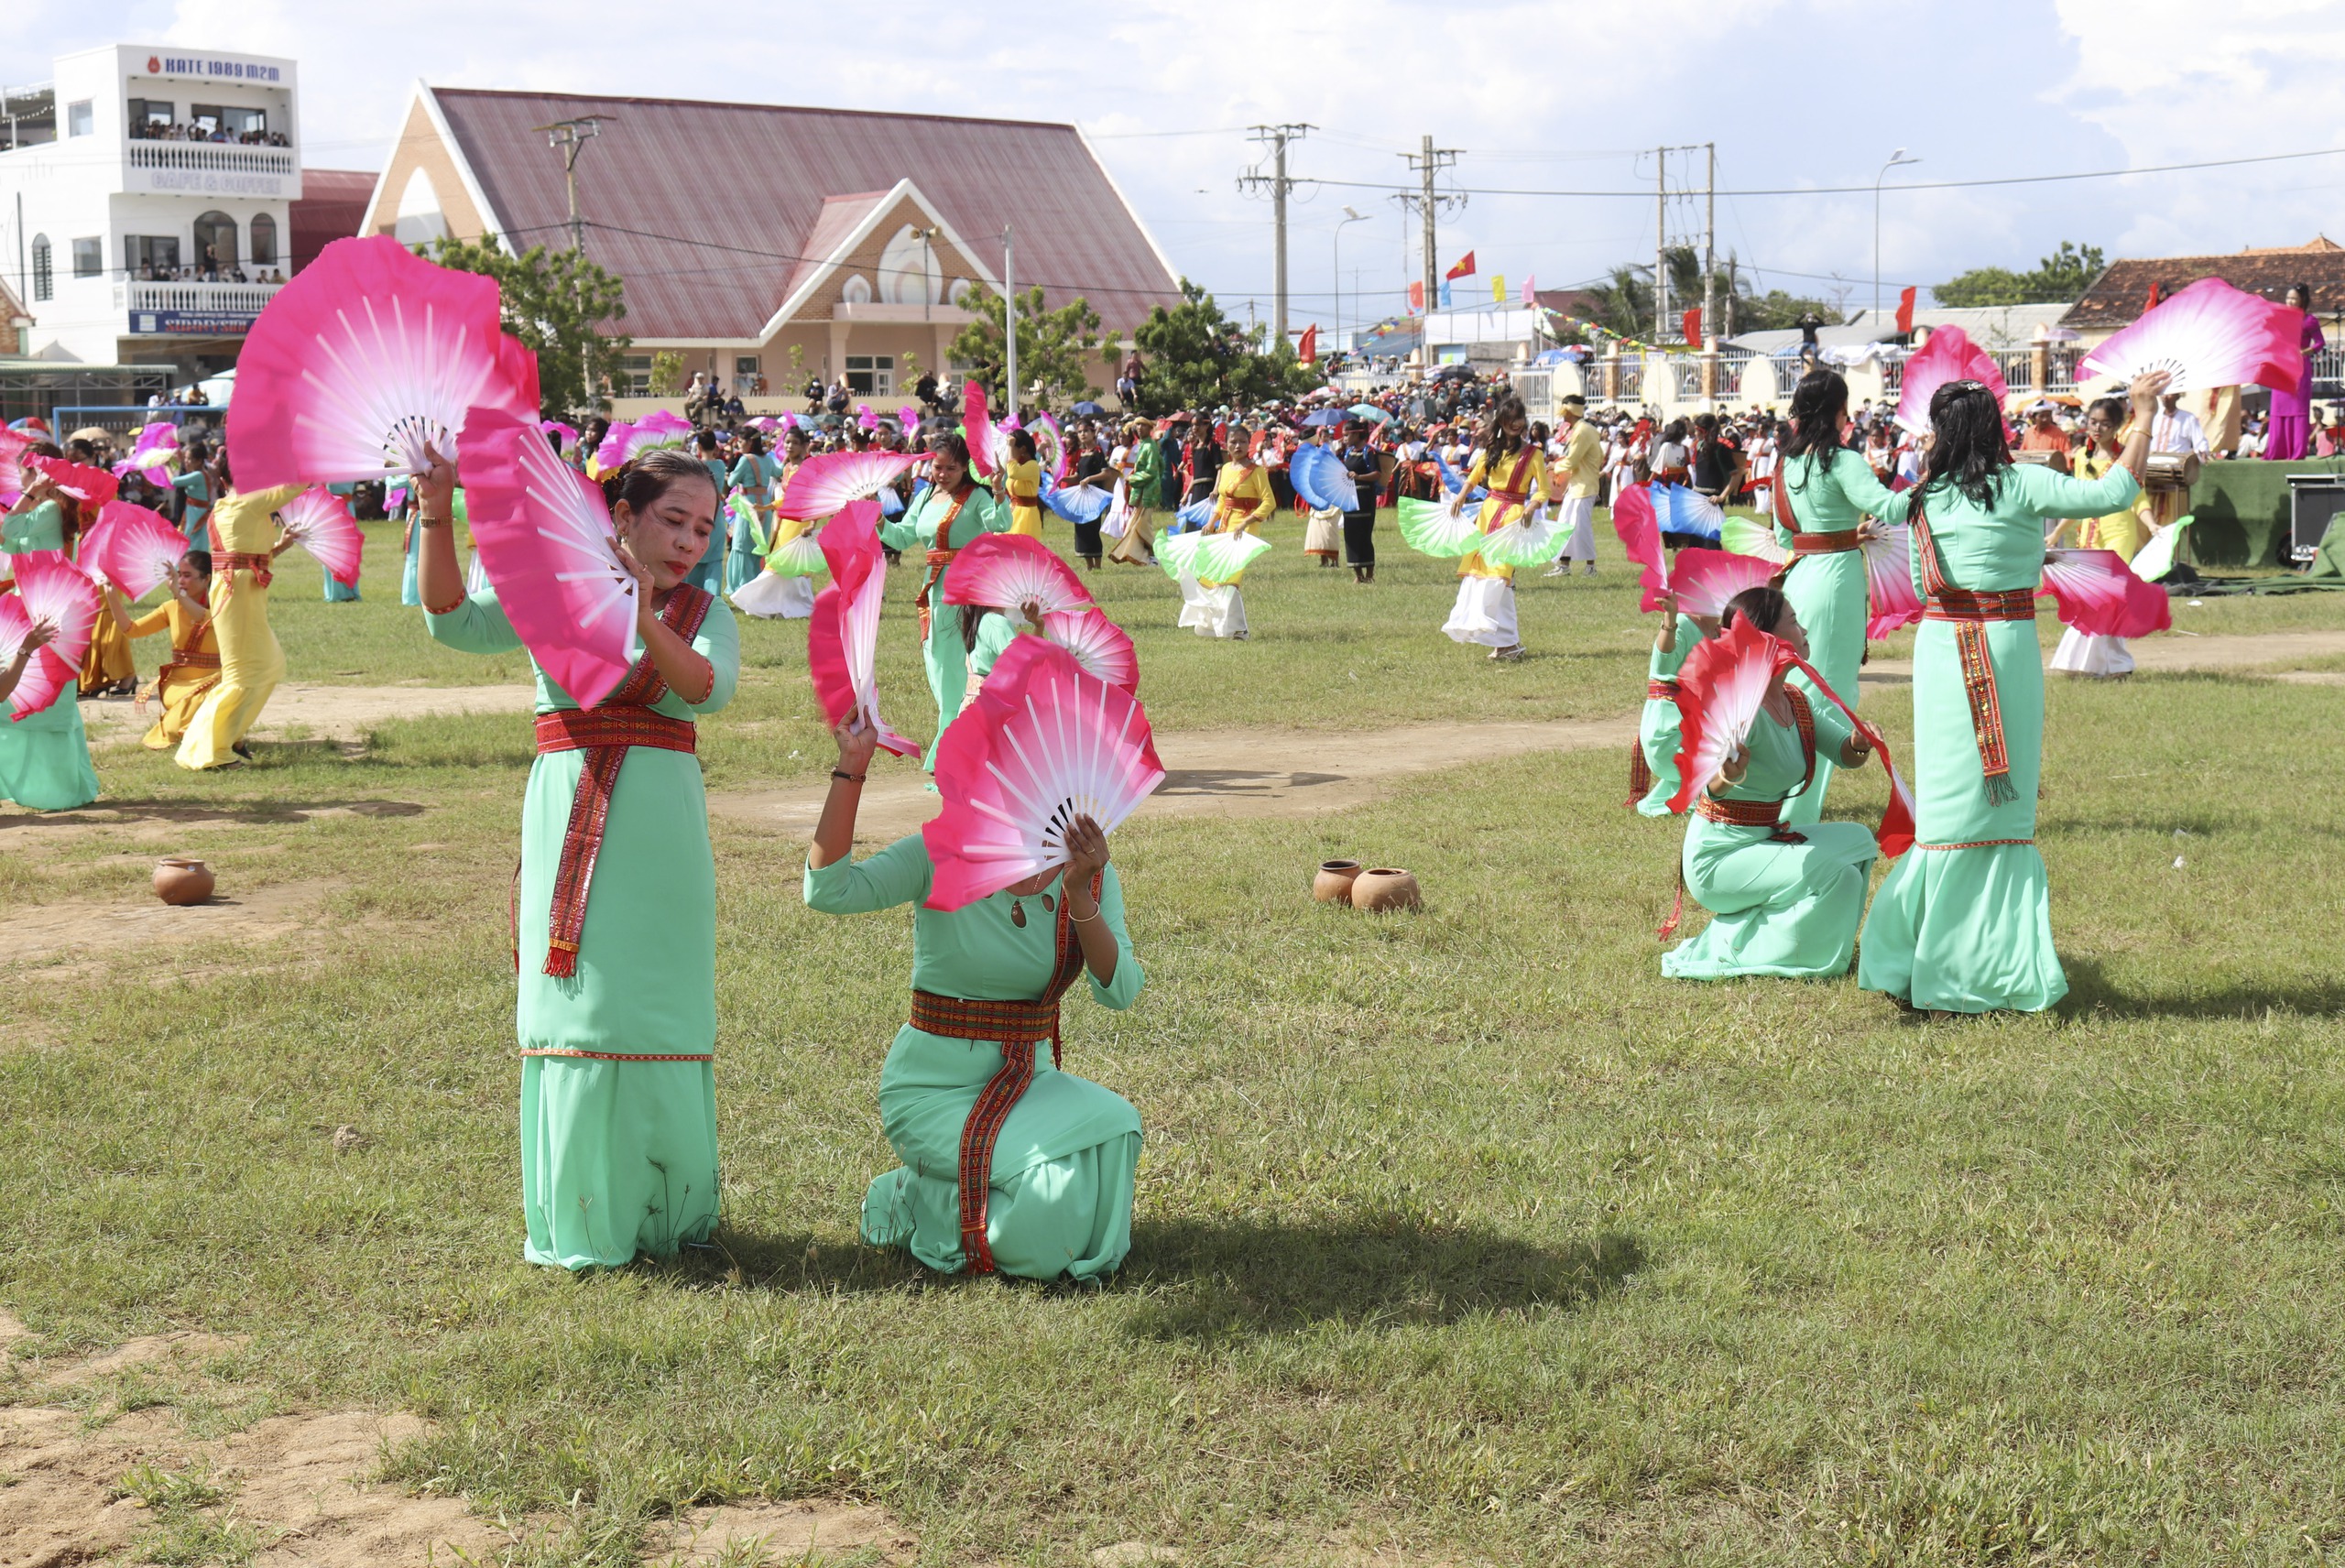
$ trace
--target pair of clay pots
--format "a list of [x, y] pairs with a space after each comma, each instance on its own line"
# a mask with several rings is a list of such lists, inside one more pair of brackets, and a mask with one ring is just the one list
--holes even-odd
[[1335, 860], [1322, 863], [1314, 880], [1314, 897], [1321, 901], [1340, 902], [1374, 912], [1421, 908], [1422, 892], [1412, 873], [1400, 868], [1363, 868], [1357, 860]]
[[158, 897], [168, 905], [181, 906], [202, 903], [211, 898], [215, 887], [215, 875], [202, 859], [174, 856], [159, 861], [153, 877], [153, 885]]

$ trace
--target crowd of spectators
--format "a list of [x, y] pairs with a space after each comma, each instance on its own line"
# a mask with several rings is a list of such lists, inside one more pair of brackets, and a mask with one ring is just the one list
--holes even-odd
[[260, 129], [235, 132], [218, 125], [192, 124], [149, 119], [132, 122], [129, 134], [133, 139], [280, 147], [290, 147], [289, 140], [283, 132]]

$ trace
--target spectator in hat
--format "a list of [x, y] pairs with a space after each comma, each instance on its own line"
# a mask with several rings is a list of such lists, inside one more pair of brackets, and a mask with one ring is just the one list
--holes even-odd
[[2052, 453], [2050, 466], [2064, 474], [2070, 471], [2071, 438], [2057, 423], [2057, 408], [2049, 398], [2038, 398], [2025, 409], [2027, 424], [2018, 449], [2022, 452], [2041, 452]]

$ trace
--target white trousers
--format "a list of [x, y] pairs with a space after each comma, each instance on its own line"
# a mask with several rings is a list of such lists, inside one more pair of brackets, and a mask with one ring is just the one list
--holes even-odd
[[816, 594], [813, 579], [805, 577], [783, 577], [763, 571], [730, 595], [733, 604], [746, 614], [765, 618], [805, 618], [811, 616]]
[[1240, 586], [1234, 583], [1206, 588], [1192, 573], [1184, 571], [1179, 578], [1184, 603], [1179, 626], [1195, 630], [1202, 637], [1227, 638], [1249, 631]]
[[1566, 497], [1554, 502], [1557, 533], [1569, 535], [1567, 540], [1559, 559], [1593, 563], [1594, 555], [1593, 515], [1596, 504], [1593, 496]]

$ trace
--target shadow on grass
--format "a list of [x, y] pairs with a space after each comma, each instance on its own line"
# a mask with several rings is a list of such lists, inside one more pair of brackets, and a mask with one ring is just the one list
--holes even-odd
[[2062, 956], [2062, 964], [2070, 983], [2070, 991], [2056, 1009], [2064, 1016], [2092, 1014], [2120, 1018], [2252, 1018], [2273, 1010], [2312, 1016], [2334, 1016], [2345, 1009], [2345, 981], [2324, 979], [2276, 984], [2234, 983], [2194, 992], [2162, 992], [2119, 987], [2096, 960]]
[[1347, 776], [1317, 773], [1293, 773], [1285, 771], [1201, 768], [1168, 770], [1157, 792], [1166, 796], [1238, 796], [1263, 794], [1282, 787], [1298, 787], [1343, 782]]
[[1331, 1321], [1371, 1326], [1440, 1325], [1478, 1315], [1568, 1310], [1594, 1299], [1644, 1266], [1646, 1254], [1634, 1237], [1609, 1233], [1552, 1250], [1478, 1227], [1432, 1229], [1406, 1222], [1369, 1220], [1333, 1225], [1193, 1221], [1160, 1222], [1135, 1226], [1133, 1251], [1116, 1279], [1116, 1288], [1147, 1292], [1127, 1323], [1128, 1333], [1151, 1339], [1214, 1340], [1288, 1332]]
[[393, 818], [420, 816], [430, 809], [421, 803], [377, 799], [300, 800], [223, 800], [107, 798], [82, 808], [8, 820], [9, 831], [36, 831], [44, 827], [85, 829], [93, 824], [115, 825], [145, 821], [190, 824], [222, 822], [258, 824], [301, 822], [315, 814], [330, 811], [354, 816]]

